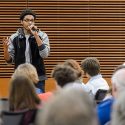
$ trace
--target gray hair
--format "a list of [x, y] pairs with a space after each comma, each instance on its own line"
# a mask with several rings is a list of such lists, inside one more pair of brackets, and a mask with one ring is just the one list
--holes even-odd
[[93, 101], [89, 96], [87, 93], [80, 89], [67, 88], [69, 89], [64, 89], [59, 92], [49, 103], [45, 105], [45, 108], [43, 105], [42, 111], [38, 113], [37, 120], [37, 124], [35, 125], [78, 125], [84, 125], [82, 124], [89, 125], [97, 125], [97, 116], [95, 111], [95, 107]]
[[125, 92], [121, 93], [123, 94], [120, 94], [119, 98], [116, 100], [114, 104], [112, 116], [111, 125], [125, 125]]
[[120, 69], [113, 73], [115, 74], [112, 75], [112, 79], [110, 80], [112, 80], [112, 84], [115, 84], [116, 88], [117, 86], [118, 91], [122, 92], [123, 91], [125, 90], [125, 68], [121, 68], [123, 69]]

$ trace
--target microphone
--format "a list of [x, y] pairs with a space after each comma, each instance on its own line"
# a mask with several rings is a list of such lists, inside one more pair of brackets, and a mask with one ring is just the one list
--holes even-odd
[[28, 26], [30, 27], [32, 31], [37, 32], [40, 30], [38, 29], [37, 28], [37, 27], [33, 25]]
[[32, 31], [37, 32], [40, 30], [38, 29], [34, 29], [36, 28], [32, 27]]

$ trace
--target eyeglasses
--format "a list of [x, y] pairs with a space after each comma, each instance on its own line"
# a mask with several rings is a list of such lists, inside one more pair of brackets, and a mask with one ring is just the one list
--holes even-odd
[[29, 19], [25, 19], [22, 21], [29, 22], [34, 22], [36, 20], [32, 19], [31, 20]]

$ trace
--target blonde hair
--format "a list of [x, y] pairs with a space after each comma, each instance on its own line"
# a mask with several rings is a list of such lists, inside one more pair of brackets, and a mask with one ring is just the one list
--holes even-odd
[[30, 80], [31, 79], [33, 83], [38, 83], [39, 80], [38, 75], [36, 69], [32, 64], [28, 63], [23, 63], [25, 64], [20, 64], [17, 68], [12, 76], [13, 79], [15, 77], [21, 75], [27, 76]]

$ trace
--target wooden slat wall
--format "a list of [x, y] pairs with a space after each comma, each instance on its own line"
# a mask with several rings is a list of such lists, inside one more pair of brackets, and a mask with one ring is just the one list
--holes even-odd
[[1, 41], [4, 36], [8, 36], [15, 32], [15, 31], [20, 25], [20, 21], [18, 20], [20, 11], [26, 7], [33, 9], [37, 13], [38, 17], [36, 23], [40, 29], [44, 31], [49, 35], [51, 48], [51, 52], [49, 57], [45, 61], [47, 72], [48, 77], [50, 77], [51, 71], [54, 66], [58, 63], [70, 58], [76, 59], [80, 63], [83, 58], [90, 56], [97, 57], [100, 61], [101, 67], [101, 71], [105, 78], [110, 78], [113, 71], [115, 67], [123, 63], [125, 59], [125, 0], [17, 0], [0, 0], [0, 78], [9, 78], [13, 72], [13, 65], [7, 65], [3, 57], [3, 50]]

